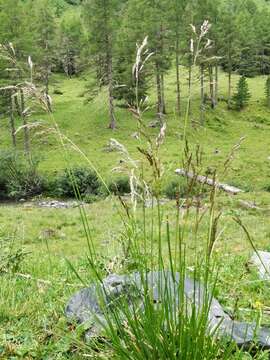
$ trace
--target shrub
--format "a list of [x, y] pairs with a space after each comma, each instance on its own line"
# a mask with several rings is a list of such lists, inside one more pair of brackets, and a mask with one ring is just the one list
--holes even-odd
[[37, 159], [31, 158], [26, 158], [23, 154], [16, 152], [17, 153], [9, 152], [2, 152], [0, 155], [0, 189], [2, 198], [10, 198], [12, 199], [27, 198], [41, 194], [44, 188], [44, 182], [43, 178], [39, 175], [37, 171], [38, 163]]
[[266, 117], [264, 117], [258, 114], [252, 116], [247, 118], [249, 122], [255, 122], [256, 124], [269, 125], [270, 123], [269, 119]]
[[116, 179], [115, 179], [110, 183], [108, 187], [111, 193], [112, 193], [115, 195], [120, 195], [129, 194], [130, 192], [130, 185], [129, 178], [127, 177], [121, 177]]
[[56, 188], [55, 192], [57, 196], [64, 197], [78, 197], [85, 198], [91, 195], [99, 195], [100, 193], [101, 185], [99, 180], [95, 172], [90, 169], [86, 168], [78, 168], [80, 167], [69, 170], [67, 169], [56, 179]]
[[85, 203], [90, 204], [91, 204], [99, 200], [100, 200], [101, 196], [99, 195], [88, 194], [84, 196], [83, 199]]
[[206, 187], [198, 184], [193, 183], [184, 178], [180, 178], [178, 179], [174, 179], [169, 182], [165, 188], [164, 192], [166, 196], [170, 199], [176, 199], [176, 197], [184, 198], [188, 196], [196, 196], [201, 195], [206, 192]]
[[266, 185], [263, 187], [263, 189], [264, 191], [269, 192], [270, 192], [270, 184]]
[[183, 193], [185, 192], [186, 188], [185, 184], [183, 184], [180, 180], [176, 180], [176, 179], [168, 183], [166, 187], [165, 188], [164, 192], [167, 198], [168, 197], [170, 199], [175, 199], [177, 196], [178, 195], [179, 197], [183, 197]]

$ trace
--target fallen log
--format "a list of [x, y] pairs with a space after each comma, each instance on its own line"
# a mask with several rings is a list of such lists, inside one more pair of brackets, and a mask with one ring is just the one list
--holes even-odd
[[178, 175], [193, 179], [198, 182], [204, 184], [220, 189], [228, 193], [235, 195], [244, 191], [240, 189], [233, 186], [227, 185], [229, 184], [219, 183], [219, 182], [209, 178], [205, 176], [195, 174], [191, 172], [189, 172], [183, 169], [178, 169], [174, 172]]
[[9, 86], [0, 87], [0, 91], [2, 92], [3, 91], [11, 91], [18, 90], [18, 87], [13, 85]]

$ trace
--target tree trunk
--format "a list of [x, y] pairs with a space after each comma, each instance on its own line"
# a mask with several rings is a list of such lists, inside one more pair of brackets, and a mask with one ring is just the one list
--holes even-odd
[[218, 69], [218, 63], [216, 63], [215, 66], [215, 105], [219, 104], [218, 103], [219, 98], [218, 89], [218, 82], [219, 78]]
[[164, 78], [164, 74], [162, 71], [161, 76], [161, 87], [162, 103], [162, 114], [166, 114], [166, 110], [165, 97], [165, 92], [164, 88], [165, 90]]
[[108, 47], [107, 50], [107, 68], [108, 74], [107, 72], [108, 82], [108, 90], [109, 110], [109, 128], [113, 130], [116, 128], [116, 122], [114, 105], [113, 88], [113, 77], [112, 60], [112, 56], [110, 42], [109, 35], [107, 38]]
[[[161, 102], [162, 108], [161, 106], [162, 113], [161, 111], [162, 115], [165, 114], [166, 114], [165, 95], [164, 77], [164, 73], [163, 69], [160, 69], [161, 90], [161, 98], [162, 104]], [[159, 37], [160, 39], [160, 57], [163, 58], [164, 54], [164, 36], [163, 38], [164, 31], [163, 24], [161, 24], [160, 27]]]
[[215, 107], [215, 102], [214, 85], [213, 73], [213, 69], [212, 65], [209, 65], [209, 81], [210, 91], [211, 107], [213, 110]]
[[201, 63], [200, 70], [200, 80], [201, 94], [201, 98], [200, 115], [200, 122], [202, 126], [204, 125], [204, 121], [205, 121], [204, 117], [205, 107], [205, 102], [204, 85], [204, 67]]
[[161, 78], [159, 66], [158, 62], [156, 62], [156, 81], [157, 99], [157, 115], [160, 122], [161, 124], [162, 122], [163, 108], [162, 95], [162, 91]]
[[230, 51], [229, 49], [228, 62], [228, 104], [227, 102], [228, 106], [228, 109], [231, 109], [231, 101], [232, 85], [232, 64]]
[[231, 75], [231, 69], [229, 69], [228, 78], [228, 109], [231, 109], [231, 91], [232, 93], [231, 77], [232, 73]]
[[26, 115], [25, 112], [25, 107], [24, 94], [23, 89], [20, 89], [21, 105], [21, 115], [22, 121], [24, 128], [24, 148], [25, 154], [30, 155], [30, 139], [29, 132]]
[[179, 51], [179, 39], [178, 30], [176, 33], [176, 85], [177, 97], [176, 108], [178, 116], [181, 116], [181, 98], [180, 79], [180, 70]]
[[18, 92], [14, 97], [14, 102], [16, 109], [16, 113], [17, 111], [18, 116], [21, 116], [21, 110], [18, 98]]
[[190, 56], [189, 59], [188, 76], [188, 115], [190, 115], [191, 111], [191, 96], [192, 80], [192, 56]]
[[49, 91], [49, 80], [50, 68], [50, 64], [48, 56], [48, 42], [46, 39], [46, 43], [45, 47], [46, 51], [45, 64], [45, 92], [47, 108], [50, 113], [52, 112], [51, 101], [50, 102]]
[[10, 126], [12, 142], [14, 148], [16, 148], [16, 133], [14, 117], [14, 106], [13, 95], [11, 92], [10, 101]]

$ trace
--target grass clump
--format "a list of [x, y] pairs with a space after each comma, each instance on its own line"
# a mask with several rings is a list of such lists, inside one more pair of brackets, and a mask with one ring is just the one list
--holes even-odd
[[[137, 120], [142, 129], [141, 135], [146, 140], [146, 144], [138, 149], [144, 157], [139, 166], [137, 161], [132, 162], [133, 166], [130, 170], [131, 186], [131, 207], [121, 201], [125, 216], [121, 217], [124, 227], [119, 255], [123, 257], [121, 272], [128, 273], [127, 263], [136, 264], [135, 282], [128, 288], [124, 286], [124, 293], [118, 293], [121, 283], [117, 282], [117, 291], [112, 290], [101, 281], [102, 276], [95, 267], [95, 247], [86, 229], [86, 235], [89, 239], [89, 264], [96, 282], [100, 284], [100, 307], [105, 318], [105, 323], [100, 321], [105, 334], [104, 347], [99, 349], [102, 356], [96, 358], [107, 358], [138, 360], [168, 360], [190, 360], [231, 359], [234, 347], [233, 343], [226, 347], [218, 340], [217, 329], [210, 330], [210, 309], [216, 282], [217, 273], [212, 259], [213, 249], [218, 237], [217, 229], [220, 215], [216, 210], [216, 188], [212, 189], [209, 199], [210, 206], [204, 213], [198, 204], [194, 207], [191, 201], [184, 206], [177, 200], [175, 213], [169, 215], [161, 204], [163, 179], [162, 163], [160, 158], [161, 148], [166, 136], [166, 124], [163, 124], [156, 138], [152, 139], [143, 123], [139, 103], [137, 101]], [[166, 192], [169, 197], [178, 199], [180, 194], [189, 198], [201, 192], [195, 181], [178, 180], [170, 183]], [[188, 141], [183, 151], [183, 163], [194, 170], [194, 175], [198, 174], [200, 165], [199, 148], [195, 157], [189, 150]], [[141, 56], [147, 44], [147, 38], [138, 50], [134, 74], [138, 84]], [[190, 221], [190, 214], [193, 210], [197, 215], [194, 220], [192, 237], [195, 241], [190, 250], [187, 225]], [[201, 233], [201, 223], [207, 212], [206, 232]], [[147, 216], [146, 199], [151, 201], [151, 210]], [[187, 266], [193, 267], [193, 275], [188, 279]], [[142, 170], [147, 162], [148, 175], [146, 179]], [[203, 291], [194, 279], [201, 281]], [[82, 219], [86, 223], [87, 217], [82, 213]], [[186, 285], [191, 280], [190, 292]], [[137, 210], [139, 202], [143, 212]], [[140, 194], [135, 190], [140, 187]], [[207, 21], [203, 25], [207, 27]], [[200, 237], [200, 242], [196, 242]]]
[[14, 152], [2, 152], [0, 155], [0, 191], [1, 189], [0, 197], [5, 199], [12, 199], [17, 200], [23, 198], [29, 198], [38, 195], [42, 194], [45, 187], [44, 179], [40, 176], [37, 170], [38, 164], [38, 160], [20, 153]]

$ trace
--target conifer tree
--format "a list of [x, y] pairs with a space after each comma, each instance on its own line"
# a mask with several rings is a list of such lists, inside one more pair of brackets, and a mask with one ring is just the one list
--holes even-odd
[[47, 99], [47, 105], [49, 110], [52, 111], [51, 107], [51, 103], [49, 95], [49, 81], [54, 64], [54, 62], [56, 51], [56, 23], [54, 13], [51, 6], [49, 0], [40, 0], [39, 2], [35, 3], [34, 14], [33, 18], [32, 29], [34, 33], [35, 43], [38, 46], [33, 49], [33, 53], [31, 54], [39, 69], [39, 75], [44, 85], [44, 93]]
[[217, 30], [219, 47], [218, 54], [221, 58], [220, 62], [223, 68], [228, 74], [228, 108], [231, 109], [232, 89], [232, 78], [233, 72], [236, 67], [235, 63], [239, 63], [241, 54], [241, 47], [238, 34], [237, 17], [238, 9], [238, 5], [232, 0], [226, 0], [223, 6], [221, 6], [218, 18]]
[[114, 91], [114, 57], [116, 42], [116, 35], [118, 26], [120, 6], [122, 2], [118, 0], [87, 0], [84, 5], [84, 9], [83, 13], [84, 17], [84, 21], [88, 35], [88, 39], [90, 46], [90, 53], [94, 60], [94, 64], [96, 68], [96, 72], [100, 85], [106, 85], [108, 89], [109, 119], [109, 128], [114, 129], [116, 128], [116, 122], [113, 89]]
[[75, 17], [73, 13], [71, 17], [69, 13], [65, 16], [64, 16], [60, 25], [60, 33], [59, 56], [59, 62], [61, 65], [61, 69], [65, 72], [67, 76], [71, 77], [79, 72], [81, 48], [82, 43], [83, 45], [84, 36], [79, 16]]
[[237, 90], [233, 97], [233, 101], [236, 109], [238, 110], [242, 110], [243, 109], [247, 106], [249, 101], [251, 97], [251, 95], [249, 91], [247, 80], [244, 76], [241, 76], [238, 83], [237, 88]]
[[185, 21], [186, 9], [188, 0], [175, 0], [171, 2], [171, 7], [168, 6], [170, 14], [169, 15], [169, 27], [172, 34], [172, 46], [174, 50], [175, 54], [175, 58], [176, 90], [176, 110], [179, 117], [181, 113], [181, 97], [180, 66], [180, 62], [181, 62], [180, 58], [183, 53], [181, 46], [186, 40], [186, 27]]

